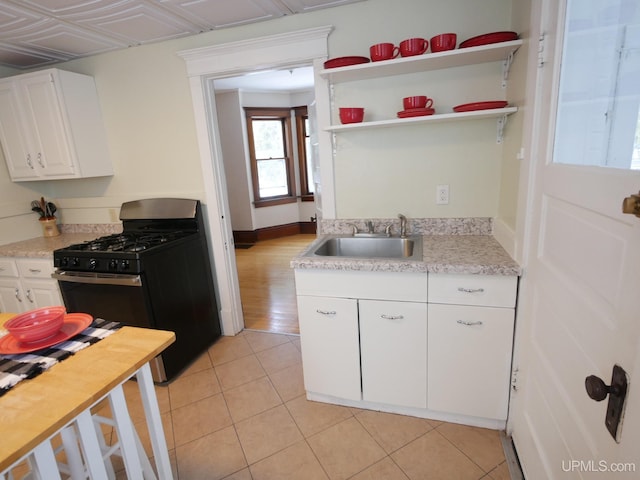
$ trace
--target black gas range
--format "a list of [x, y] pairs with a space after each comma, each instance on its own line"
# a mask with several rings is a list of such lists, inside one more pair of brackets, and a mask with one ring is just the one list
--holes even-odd
[[120, 213], [124, 232], [55, 250], [53, 258], [56, 271], [53, 275], [57, 280], [68, 312], [83, 312], [127, 325], [175, 331], [177, 341], [165, 350], [151, 365], [156, 382], [170, 381], [219, 337], [221, 330], [201, 205], [198, 200], [163, 198], [156, 198], [123, 203]]

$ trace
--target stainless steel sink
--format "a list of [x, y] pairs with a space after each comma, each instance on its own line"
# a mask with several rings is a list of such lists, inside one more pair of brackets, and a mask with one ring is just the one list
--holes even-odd
[[377, 258], [416, 260], [422, 260], [422, 239], [419, 235], [405, 238], [395, 237], [364, 237], [350, 236], [348, 237], [328, 237], [309, 253], [313, 256], [334, 257]]

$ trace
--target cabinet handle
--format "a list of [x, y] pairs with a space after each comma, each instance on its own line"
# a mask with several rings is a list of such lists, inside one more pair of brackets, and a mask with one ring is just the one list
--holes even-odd
[[41, 269], [37, 269], [29, 268], [29, 270], [31, 273], [36, 274], [41, 273]]
[[20, 302], [22, 302], [22, 298], [21, 298], [19, 289], [17, 288], [15, 288], [15, 295], [16, 299]]
[[380, 317], [387, 320], [400, 320], [404, 318], [404, 316], [402, 315], [391, 315], [381, 314]]
[[459, 287], [458, 290], [459, 292], [468, 293], [483, 293], [484, 291], [484, 289], [483, 288], [473, 289], [461, 287]]
[[27, 289], [26, 294], [27, 299], [32, 303], [34, 303], [34, 299], [32, 297], [32, 293], [31, 289]]
[[481, 321], [473, 321], [457, 320], [457, 323], [462, 325], [469, 326], [481, 325], [484, 323]]
[[327, 316], [336, 315], [337, 312], [335, 311], [329, 311], [317, 309], [317, 313]]
[[29, 154], [27, 154], [26, 163], [27, 161], [28, 166], [32, 169], [34, 169], [33, 163], [31, 159], [31, 155]]
[[37, 160], [41, 167], [44, 168], [44, 164], [42, 159], [42, 155], [41, 152], [38, 152], [37, 156]]

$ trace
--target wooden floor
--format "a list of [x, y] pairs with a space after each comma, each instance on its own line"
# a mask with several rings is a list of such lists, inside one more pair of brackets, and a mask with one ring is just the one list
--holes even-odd
[[245, 326], [246, 329], [250, 329], [281, 333], [299, 334], [293, 269], [289, 265], [291, 260], [317, 237], [312, 234], [301, 234], [292, 236], [262, 241], [247, 249], [235, 248], [236, 259]]

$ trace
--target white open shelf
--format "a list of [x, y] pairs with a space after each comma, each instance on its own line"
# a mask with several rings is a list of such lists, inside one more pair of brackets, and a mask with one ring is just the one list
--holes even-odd
[[437, 114], [432, 115], [406, 118], [396, 118], [385, 120], [356, 123], [349, 124], [333, 125], [325, 128], [326, 131], [337, 132], [346, 132], [350, 131], [377, 128], [386, 128], [405, 125], [428, 123], [439, 123], [460, 121], [485, 118], [500, 118], [517, 112], [517, 107], [506, 107], [504, 108], [472, 111], [468, 112]]
[[468, 65], [500, 61], [506, 61], [523, 43], [523, 39], [511, 41], [434, 53], [398, 58], [382, 61], [320, 70], [319, 75], [334, 83], [338, 83], [376, 78], [450, 68]]

